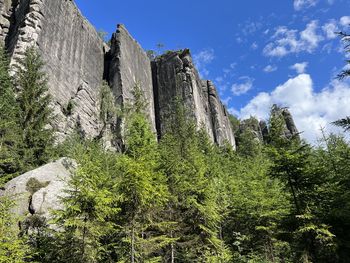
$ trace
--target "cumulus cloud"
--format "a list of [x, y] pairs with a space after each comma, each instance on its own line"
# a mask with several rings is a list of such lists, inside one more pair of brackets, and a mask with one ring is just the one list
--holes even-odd
[[344, 16], [340, 18], [340, 25], [343, 26], [349, 26], [350, 24], [350, 16]]
[[247, 76], [244, 76], [239, 78], [240, 82], [239, 83], [235, 83], [231, 86], [231, 90], [233, 93], [233, 94], [238, 96], [246, 93], [250, 90], [251, 90], [253, 86], [253, 81], [255, 80]]
[[269, 73], [276, 71], [278, 69], [277, 66], [273, 65], [267, 65], [263, 70], [264, 72]]
[[337, 129], [329, 124], [335, 120], [342, 118], [350, 114], [350, 84], [345, 82], [341, 82], [334, 80], [325, 88], [319, 92], [315, 92], [311, 76], [307, 74], [301, 74], [296, 77], [290, 79], [283, 84], [277, 87], [270, 93], [264, 92], [260, 93], [249, 102], [245, 107], [240, 110], [239, 115], [242, 118], [248, 118], [251, 116], [255, 116], [261, 119], [266, 119], [268, 118], [271, 105], [276, 104], [284, 107], [288, 107], [293, 115], [298, 129], [302, 132], [302, 136], [310, 142], [314, 144], [321, 135], [320, 127], [325, 127], [330, 131]]
[[321, 41], [325, 38], [317, 32], [319, 27], [316, 19], [307, 24], [305, 29], [299, 32], [298, 30], [288, 29], [287, 27], [283, 26], [278, 27], [272, 37], [272, 42], [268, 43], [265, 47], [263, 51], [264, 55], [268, 56], [277, 57], [282, 57], [292, 53], [308, 52], [311, 53], [318, 47], [320, 41]]
[[308, 62], [303, 62], [301, 63], [297, 63], [291, 66], [290, 65], [290, 69], [294, 70], [299, 74], [300, 74], [304, 73], [308, 65]]
[[339, 30], [336, 19], [335, 21], [334, 19], [331, 20], [322, 26], [322, 30], [325, 32], [327, 39], [333, 39], [337, 37], [336, 31], [337, 33]]
[[207, 68], [207, 67], [213, 60], [215, 58], [214, 51], [213, 49], [204, 49], [198, 53], [193, 55], [193, 59], [196, 66], [198, 70], [201, 77], [205, 77], [209, 75], [209, 71]]
[[294, 0], [294, 9], [297, 11], [303, 10], [304, 9], [309, 8], [316, 5], [318, 1], [316, 0]]

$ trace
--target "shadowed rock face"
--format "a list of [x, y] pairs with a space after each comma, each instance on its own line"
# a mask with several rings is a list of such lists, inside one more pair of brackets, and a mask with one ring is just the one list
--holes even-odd
[[287, 108], [283, 108], [276, 106], [278, 105], [273, 105], [271, 114], [275, 116], [282, 116], [282, 118], [284, 121], [283, 135], [281, 136], [285, 136], [288, 139], [295, 138], [300, 139], [300, 137], [299, 132], [296, 126], [293, 118], [290, 112]]
[[153, 79], [156, 101], [157, 127], [160, 138], [167, 130], [167, 126], [172, 114], [174, 114], [173, 105], [174, 99], [179, 99], [184, 102], [187, 114], [194, 120], [198, 127], [204, 128], [207, 132], [212, 140], [222, 146], [226, 141], [235, 148], [235, 141], [231, 126], [228, 118], [228, 114], [225, 108], [220, 101], [216, 89], [210, 81], [205, 81], [201, 80], [198, 73], [193, 64], [189, 49], [175, 52], [169, 52], [159, 57], [154, 61], [152, 66], [153, 72]]

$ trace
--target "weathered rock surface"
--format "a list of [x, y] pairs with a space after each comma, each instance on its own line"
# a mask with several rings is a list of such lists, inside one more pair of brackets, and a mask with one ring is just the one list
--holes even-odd
[[274, 116], [281, 116], [284, 122], [283, 125], [283, 132], [282, 136], [286, 137], [287, 139], [296, 138], [300, 139], [299, 131], [298, 130], [296, 126], [293, 118], [288, 108], [283, 108], [276, 106], [278, 105], [273, 105], [271, 113]]
[[216, 89], [210, 81], [205, 81], [201, 80], [198, 73], [193, 64], [189, 49], [175, 52], [169, 52], [159, 57], [152, 63], [153, 77], [153, 83], [155, 92], [156, 104], [156, 119], [158, 132], [161, 137], [167, 130], [168, 121], [172, 119], [170, 114], [174, 114], [173, 103], [175, 99], [179, 99], [184, 102], [185, 107], [190, 118], [194, 120], [197, 126], [205, 129], [213, 141], [221, 145], [226, 141], [234, 147], [235, 143], [234, 137], [228, 117], [227, 111], [221, 103], [218, 96]]
[[19, 176], [10, 181], [5, 185], [4, 190], [1, 195], [12, 197], [16, 202], [16, 206], [13, 211], [15, 213], [22, 216], [33, 215], [40, 215], [47, 219], [50, 218], [50, 211], [62, 208], [62, 205], [59, 198], [64, 196], [64, 190], [67, 186], [67, 183], [73, 171], [76, 169], [77, 165], [74, 160], [67, 158], [63, 158], [59, 160], [48, 164]]
[[[2, 35], [6, 35], [5, 41], [7, 49], [11, 55], [11, 63], [16, 64], [16, 58], [20, 58], [27, 47], [35, 45], [40, 52], [45, 63], [45, 70], [49, 78], [49, 88], [53, 98], [54, 111], [57, 116], [53, 124], [58, 130], [58, 135], [62, 138], [74, 128], [79, 125], [85, 135], [92, 137], [99, 133], [98, 110], [98, 97], [99, 89], [102, 83], [104, 67], [104, 49], [103, 42], [95, 29], [80, 13], [73, 1], [61, 0], [28, 0], [12, 1], [6, 0], [4, 4], [0, 6], [7, 13], [2, 11], [0, 39]], [[64, 111], [68, 104], [75, 105], [69, 115]]]
[[146, 53], [136, 41], [131, 36], [123, 25], [118, 25], [117, 31], [113, 34], [111, 42], [111, 48], [109, 54], [109, 60], [110, 58], [108, 73], [109, 83], [116, 98], [117, 104], [121, 106], [126, 105], [133, 105], [134, 101], [133, 93], [136, 85], [142, 90], [144, 99], [146, 103], [146, 113], [151, 125], [153, 132], [156, 133], [155, 117], [154, 101], [152, 79], [151, 62]]
[[253, 135], [252, 137], [258, 141], [262, 143], [264, 140], [263, 131], [262, 133], [261, 121], [260, 124], [257, 118], [251, 117], [251, 118], [244, 120], [241, 121], [239, 127], [239, 133], [241, 134], [245, 132], [249, 132]]
[[[76, 128], [86, 137], [104, 136], [104, 130], [99, 120], [99, 93], [103, 80], [108, 81], [115, 96], [116, 103], [121, 107], [134, 104], [133, 90], [136, 85], [140, 86], [147, 104], [146, 113], [154, 132], [161, 136], [166, 130], [166, 124], [173, 109], [172, 100], [176, 97], [183, 98], [189, 115], [194, 119], [198, 127], [203, 127], [208, 133], [210, 138], [219, 145], [223, 145], [226, 141], [235, 147], [234, 136], [228, 118], [228, 114], [225, 108], [221, 103], [215, 88], [211, 82], [201, 80], [195, 68], [189, 51], [171, 52], [156, 59], [152, 67], [150, 59], [141, 47], [130, 35], [121, 24], [112, 38], [110, 47], [105, 44], [93, 26], [83, 17], [72, 0], [0, 0], [0, 41], [4, 44], [11, 57], [11, 65], [16, 64], [17, 59], [22, 57], [25, 50], [31, 46], [37, 47], [45, 63], [45, 70], [49, 78], [49, 91], [52, 96], [55, 117], [52, 122], [57, 131], [58, 139], [62, 140]], [[111, 145], [119, 148], [122, 143], [124, 119], [118, 119], [109, 134], [117, 142]]]

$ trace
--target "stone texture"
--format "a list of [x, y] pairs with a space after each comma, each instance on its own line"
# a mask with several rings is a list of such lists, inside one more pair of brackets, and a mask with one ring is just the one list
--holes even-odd
[[[104, 47], [103, 42], [94, 28], [80, 13], [73, 1], [65, 0], [23, 0], [17, 1], [13, 0], [8, 20], [10, 24], [9, 31], [5, 20], [1, 24], [1, 31], [7, 33], [6, 46], [11, 55], [11, 63], [15, 64], [17, 58], [21, 57], [25, 49], [30, 46], [37, 46], [45, 63], [45, 70], [49, 78], [49, 90], [54, 100], [53, 105], [54, 111], [57, 116], [53, 124], [58, 130], [58, 134], [61, 139], [75, 127], [79, 126], [84, 134], [91, 137], [95, 136], [99, 133], [98, 112], [98, 92], [102, 83], [104, 67]], [[63, 113], [69, 102], [75, 105], [72, 113], [68, 116]]]
[[233, 131], [229, 119], [229, 115], [225, 106], [221, 102], [218, 94], [216, 89], [211, 81], [207, 81], [207, 83], [209, 98], [210, 112], [212, 121], [213, 129], [214, 141], [219, 145], [223, 145], [226, 143], [228, 143], [235, 148], [235, 139]]
[[[77, 165], [73, 159], [63, 158], [59, 160], [48, 164], [19, 176], [10, 181], [5, 185], [4, 190], [0, 195], [9, 196], [16, 201], [16, 206], [13, 211], [15, 213], [22, 216], [32, 215], [36, 214], [45, 217], [46, 219], [50, 218], [50, 211], [62, 208], [62, 205], [59, 198], [64, 196], [63, 189], [67, 188], [67, 183], [73, 171], [76, 169]], [[43, 187], [34, 192], [30, 190], [28, 182], [33, 179], [43, 185]]]
[[[81, 134], [87, 137], [103, 137], [104, 133], [99, 118], [99, 92], [103, 79], [108, 81], [115, 96], [116, 103], [121, 107], [134, 104], [133, 89], [138, 84], [142, 90], [147, 103], [146, 113], [149, 119], [153, 131], [161, 136], [166, 130], [166, 124], [173, 110], [172, 105], [173, 98], [179, 97], [184, 100], [189, 115], [196, 123], [198, 127], [203, 127], [208, 133], [210, 138], [219, 145], [223, 145], [226, 141], [235, 147], [234, 137], [230, 124], [227, 111], [220, 101], [216, 90], [211, 82], [201, 80], [198, 73], [193, 64], [189, 50], [168, 53], [156, 59], [152, 67], [150, 59], [141, 47], [130, 35], [123, 25], [119, 25], [111, 41], [111, 47], [107, 46], [99, 36], [94, 27], [83, 17], [72, 0], [0, 0], [0, 42], [4, 43], [11, 57], [11, 65], [16, 64], [17, 59], [22, 57], [26, 48], [32, 46], [37, 47], [45, 63], [45, 70], [48, 76], [49, 91], [53, 99], [53, 108], [56, 116], [51, 123], [57, 131], [58, 140], [62, 141], [75, 128], [79, 128]], [[110, 143], [118, 149], [122, 147], [123, 137], [124, 119], [118, 119], [108, 135], [117, 143]]]
[[282, 108], [276, 105], [273, 105], [272, 108], [271, 114], [274, 116], [282, 116], [282, 118], [284, 121], [284, 127], [282, 136], [284, 136], [288, 139], [295, 138], [300, 139], [299, 131], [298, 130], [296, 126], [293, 118], [288, 108]]
[[251, 118], [244, 120], [241, 121], [239, 127], [239, 133], [243, 133], [246, 131], [250, 132], [257, 141], [262, 142], [264, 141], [264, 138], [261, 125], [260, 126], [261, 122], [257, 121], [259, 120], [251, 116]]
[[109, 60], [108, 77], [109, 83], [116, 98], [116, 101], [119, 106], [130, 105], [134, 104], [134, 99], [133, 92], [136, 85], [142, 90], [146, 104], [146, 114], [150, 122], [153, 132], [156, 133], [155, 116], [154, 102], [152, 78], [151, 62], [146, 53], [136, 41], [131, 36], [123, 25], [118, 25], [117, 31], [113, 34], [111, 42], [111, 48], [109, 54]]
[[156, 104], [156, 117], [158, 133], [160, 137], [167, 131], [167, 122], [171, 119], [171, 115], [174, 111], [172, 102], [177, 98], [182, 100], [189, 116], [197, 123], [197, 127], [201, 127], [205, 129], [212, 140], [220, 145], [227, 141], [233, 146], [235, 146], [235, 141], [226, 110], [220, 101], [216, 90], [211, 82], [201, 80], [197, 71], [193, 64], [192, 58], [188, 49], [175, 52], [169, 52], [155, 59], [152, 66], [153, 74], [153, 83], [155, 92]]

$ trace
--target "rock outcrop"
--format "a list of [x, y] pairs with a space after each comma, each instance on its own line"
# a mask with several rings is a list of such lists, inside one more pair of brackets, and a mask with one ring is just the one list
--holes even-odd
[[[74, 128], [78, 125], [87, 136], [96, 136], [99, 130], [98, 115], [98, 93], [103, 79], [104, 63], [104, 45], [96, 30], [80, 13], [73, 1], [61, 0], [24, 0], [14, 1], [4, 0], [0, 5], [1, 13], [1, 25], [0, 40], [2, 40], [11, 56], [11, 64], [15, 64], [17, 59], [21, 57], [27, 47], [32, 46], [37, 47], [45, 63], [45, 71], [49, 77], [48, 86], [53, 99], [53, 106], [56, 117], [52, 125], [56, 127], [61, 140]], [[74, 105], [68, 115], [65, 110], [68, 105]]]
[[198, 127], [204, 128], [212, 140], [222, 146], [226, 141], [235, 148], [235, 142], [227, 111], [220, 101], [216, 90], [211, 81], [205, 81], [201, 80], [197, 71], [193, 63], [191, 55], [188, 49], [176, 52], [169, 52], [157, 58], [152, 62], [153, 78], [153, 83], [155, 92], [156, 104], [156, 120], [158, 132], [160, 138], [167, 130], [168, 122], [172, 119], [170, 115], [174, 114], [173, 103], [177, 98], [183, 101], [187, 114], [194, 120]]
[[139, 88], [142, 92], [146, 105], [146, 113], [151, 125], [153, 132], [156, 133], [154, 101], [152, 79], [151, 61], [144, 50], [141, 47], [131, 36], [123, 25], [118, 25], [117, 31], [113, 34], [111, 42], [111, 48], [108, 54], [109, 63], [108, 70], [108, 79], [114, 95], [115, 95], [117, 104], [121, 106], [127, 105], [133, 105], [134, 101], [134, 95], [135, 87]]
[[[88, 138], [103, 137], [105, 127], [99, 122], [99, 96], [100, 88], [104, 79], [110, 84], [117, 105], [121, 107], [134, 104], [133, 90], [136, 85], [141, 89], [147, 105], [145, 111], [153, 130], [159, 137], [166, 132], [166, 126], [169, 116], [173, 110], [171, 101], [176, 97], [182, 98], [190, 116], [194, 119], [198, 127], [203, 127], [215, 143], [222, 145], [227, 142], [234, 147], [235, 142], [227, 111], [220, 101], [217, 91], [211, 82], [201, 80], [198, 73], [193, 64], [189, 50], [168, 53], [158, 58], [152, 63], [143, 49], [131, 36], [123, 26], [119, 25], [116, 32], [112, 38], [110, 47], [104, 42], [95, 29], [81, 14], [72, 0], [0, 0], [0, 42], [4, 45], [9, 53], [12, 65], [16, 64], [17, 59], [22, 57], [27, 47], [34, 46], [38, 49], [45, 63], [45, 71], [48, 76], [49, 91], [53, 99], [54, 118], [51, 125], [57, 130], [58, 140], [62, 140], [77, 127], [80, 133]], [[120, 118], [112, 126], [115, 137], [119, 136], [115, 144], [118, 149], [123, 142], [123, 128], [124, 120]]]
[[66, 158], [63, 158], [55, 162], [50, 163], [31, 171], [17, 177], [7, 183], [0, 195], [4, 196], [8, 196], [16, 200], [16, 205], [13, 209], [13, 212], [19, 215], [24, 216], [38, 215], [48, 219], [50, 218], [50, 211], [62, 208], [60, 198], [64, 196], [64, 191], [62, 190], [67, 188], [67, 183], [77, 166], [74, 160]]
[[296, 126], [293, 118], [288, 108], [282, 108], [276, 105], [273, 105], [272, 108], [271, 115], [273, 116], [280, 117], [283, 121], [283, 134], [280, 136], [283, 136], [288, 139], [295, 138], [300, 139], [299, 131], [298, 130]]

